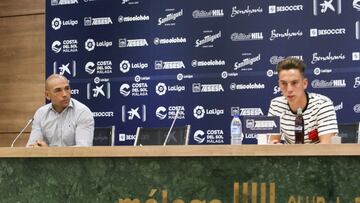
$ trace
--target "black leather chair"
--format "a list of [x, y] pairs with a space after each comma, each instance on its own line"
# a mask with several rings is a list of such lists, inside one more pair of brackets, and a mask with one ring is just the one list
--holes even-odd
[[106, 127], [95, 127], [94, 131], [93, 146], [113, 146], [114, 144], [114, 140], [115, 126], [110, 126]]
[[139, 127], [137, 128], [136, 137], [134, 144], [134, 146], [145, 145], [187, 145], [188, 143], [188, 138], [190, 131], [190, 125], [184, 125], [186, 126], [174, 127], [173, 127], [170, 132], [170, 128], [166, 127], [149, 128]]
[[338, 132], [339, 130], [338, 136], [341, 137], [341, 143], [359, 143], [359, 123], [351, 123], [349, 124], [338, 124]]

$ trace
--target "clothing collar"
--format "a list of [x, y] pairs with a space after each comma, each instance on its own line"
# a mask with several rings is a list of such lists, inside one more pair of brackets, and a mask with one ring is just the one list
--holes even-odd
[[[302, 112], [305, 112], [307, 109], [309, 102], [309, 98], [310, 100], [309, 95], [307, 91], [305, 91], [306, 99], [306, 104], [304, 108], [303, 110], [302, 108]], [[291, 112], [296, 115], [298, 113], [293, 111], [292, 111], [290, 107], [288, 101], [287, 104]]]

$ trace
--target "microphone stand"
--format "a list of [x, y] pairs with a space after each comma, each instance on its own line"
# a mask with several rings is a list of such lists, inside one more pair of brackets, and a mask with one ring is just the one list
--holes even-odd
[[25, 130], [32, 122], [34, 120], [32, 117], [32, 120], [31, 118], [25, 126], [16, 137], [13, 141], [11, 145], [11, 148], [13, 148], [15, 143]]

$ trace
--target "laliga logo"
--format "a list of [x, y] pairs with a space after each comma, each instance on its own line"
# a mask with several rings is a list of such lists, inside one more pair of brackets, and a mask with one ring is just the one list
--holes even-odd
[[120, 71], [124, 73], [127, 73], [130, 69], [130, 62], [127, 60], [123, 60], [120, 64]]
[[203, 118], [205, 114], [205, 110], [203, 106], [196, 106], [193, 111], [193, 114], [195, 118], [199, 119]]
[[205, 136], [203, 135], [205, 135], [204, 131], [200, 130], [197, 130], [194, 134], [194, 140], [199, 144], [203, 143], [205, 140]]
[[164, 95], [166, 93], [167, 89], [166, 85], [163, 83], [158, 83], [156, 86], [156, 93], [161, 96], [162, 95]]
[[167, 115], [166, 112], [166, 108], [162, 106], [161, 106], [157, 108], [156, 112], [156, 116], [161, 120], [165, 119]]
[[360, 77], [356, 77], [355, 80], [355, 82], [353, 88], [358, 88], [360, 85]]
[[55, 53], [59, 53], [61, 50], [61, 42], [59, 41], [54, 41], [52, 44], [52, 49]]
[[86, 39], [85, 46], [86, 50], [89, 51], [93, 51], [95, 48], [95, 43], [94, 39], [88, 39], [87, 41]]
[[94, 63], [90, 61], [91, 62], [87, 62], [85, 66], [85, 71], [90, 74], [93, 74], [95, 71], [95, 64]]
[[62, 23], [60, 18], [54, 18], [52, 21], [52, 28], [55, 30], [57, 30], [61, 28]]
[[121, 85], [120, 88], [120, 93], [125, 97], [129, 95], [130, 93], [130, 86], [127, 84], [125, 83]]

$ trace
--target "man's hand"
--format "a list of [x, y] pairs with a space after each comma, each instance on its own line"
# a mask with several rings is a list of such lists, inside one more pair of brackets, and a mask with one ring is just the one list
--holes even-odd
[[33, 144], [29, 145], [29, 147], [48, 147], [48, 145], [45, 141], [41, 140], [35, 140], [37, 141]]

